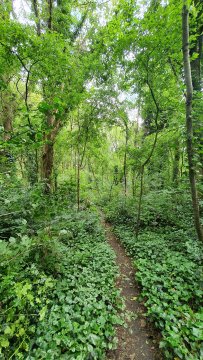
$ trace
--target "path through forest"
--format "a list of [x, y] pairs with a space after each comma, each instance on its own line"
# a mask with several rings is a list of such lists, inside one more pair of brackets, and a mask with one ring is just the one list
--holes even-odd
[[163, 359], [159, 349], [156, 331], [153, 328], [147, 321], [145, 315], [144, 317], [145, 310], [144, 306], [137, 300], [140, 292], [138, 285], [135, 281], [135, 271], [131, 259], [127, 256], [123, 247], [112, 232], [110, 224], [102, 220], [103, 226], [105, 227], [107, 239], [110, 245], [113, 249], [116, 255], [116, 262], [119, 268], [119, 275], [116, 286], [121, 289], [121, 293], [125, 300], [126, 308], [127, 311], [135, 316], [130, 316], [126, 328], [119, 326], [117, 330], [118, 342], [118, 346], [117, 350], [109, 351], [107, 358], [109, 360], [159, 360]]

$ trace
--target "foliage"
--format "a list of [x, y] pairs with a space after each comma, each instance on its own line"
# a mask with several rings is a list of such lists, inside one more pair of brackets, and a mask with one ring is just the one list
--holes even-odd
[[121, 196], [111, 202], [107, 203], [105, 207], [105, 212], [107, 221], [109, 221], [115, 224], [124, 224], [133, 226], [135, 219], [135, 211], [134, 206], [133, 199], [125, 199], [125, 198]]
[[[126, 219], [126, 213], [123, 213], [123, 203], [120, 203], [120, 209], [118, 203], [109, 205], [107, 209], [107, 218], [115, 223], [115, 233], [120, 239], [126, 248], [129, 254], [133, 257], [136, 270], [136, 278], [142, 286], [142, 296], [145, 300], [145, 304], [148, 310], [147, 315], [162, 332], [163, 339], [159, 345], [164, 348], [166, 359], [173, 359], [174, 355], [180, 359], [190, 360], [201, 359], [202, 355], [202, 341], [203, 337], [202, 318], [203, 314], [202, 301], [203, 292], [202, 289], [202, 244], [195, 240], [194, 232], [191, 231], [190, 214], [190, 208], [188, 202], [188, 196], [180, 194], [173, 190], [169, 192], [165, 190], [156, 194], [156, 199], [153, 192], [145, 196], [143, 212], [143, 228], [138, 238], [136, 238], [131, 224]], [[131, 213], [131, 207], [126, 205], [126, 212]], [[111, 212], [108, 211], [111, 206]], [[120, 217], [117, 218], [118, 213]]]
[[72, 359], [103, 358], [106, 350], [115, 345], [115, 332], [114, 325], [122, 321], [117, 315], [117, 310], [123, 306], [117, 290], [113, 288], [117, 270], [114, 261], [113, 253], [105, 242], [105, 238], [96, 214], [88, 212], [78, 214], [70, 210], [65, 214], [64, 210], [53, 218], [46, 228], [38, 229], [38, 235], [31, 238], [18, 234], [14, 237], [10, 237], [8, 243], [1, 240], [0, 245], [4, 260], [1, 264], [1, 335], [0, 346], [2, 360], [11, 357], [33, 359], [40, 359], [48, 356], [51, 359], [61, 358]]
[[[157, 229], [169, 226], [175, 228], [173, 230], [182, 228], [186, 229], [190, 229], [191, 225], [191, 205], [189, 193], [180, 189], [179, 190], [171, 189], [165, 189], [157, 191], [151, 191], [143, 196], [143, 208], [141, 216], [141, 228], [152, 228]], [[109, 202], [105, 207], [106, 219], [115, 224], [124, 224], [131, 227], [135, 226], [136, 220], [137, 206], [136, 199], [130, 197], [126, 198], [124, 196], [120, 196]]]
[[[203, 356], [200, 346], [202, 315], [200, 307], [201, 285], [198, 278], [201, 272], [201, 246], [196, 240], [192, 219], [194, 214], [197, 233], [200, 240], [203, 203], [203, 170], [202, 111], [203, 107], [202, 86], [202, 29], [203, 9], [202, 0], [188, 1], [189, 29], [190, 38], [185, 41], [190, 50], [186, 62], [191, 65], [191, 77], [194, 90], [189, 119], [193, 123], [185, 127], [185, 92], [181, 34], [182, 30], [181, 17], [183, 1], [172, 0], [164, 1], [93, 0], [89, 2], [58, 0], [22, 0], [23, 14], [19, 6], [19, 1], [1, 0], [0, 5], [0, 248], [3, 259], [0, 265], [1, 274], [0, 301], [0, 357], [4, 359], [74, 359], [103, 359], [106, 350], [114, 345], [115, 324], [120, 322], [116, 312], [122, 305], [114, 284], [117, 271], [113, 254], [107, 245], [95, 209], [95, 204], [105, 209], [107, 220], [117, 226], [116, 230], [131, 256], [135, 258], [138, 279], [142, 285], [149, 315], [162, 331], [166, 358], [194, 360]], [[192, 184], [197, 183], [197, 191], [191, 187], [193, 204], [189, 194], [189, 180], [193, 178]], [[190, 142], [192, 152], [191, 162], [187, 160], [187, 146]], [[135, 240], [134, 228], [141, 235]]]

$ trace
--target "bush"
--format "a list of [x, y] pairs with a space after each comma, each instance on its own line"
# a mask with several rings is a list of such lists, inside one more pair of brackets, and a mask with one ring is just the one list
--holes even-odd
[[111, 202], [104, 208], [107, 221], [108, 221], [114, 224], [124, 224], [133, 226], [135, 222], [136, 217], [134, 200], [120, 196]]
[[171, 189], [166, 190], [164, 190], [151, 192], [143, 196], [143, 200], [141, 216], [141, 221], [142, 227], [154, 227], [152, 228], [160, 227], [164, 227], [168, 226], [178, 228], [190, 228], [191, 226], [192, 211], [191, 206], [191, 197], [189, 193], [177, 190]]
[[[168, 226], [178, 229], [181, 228], [190, 229], [192, 225], [192, 221], [191, 202], [190, 195], [186, 192], [177, 191], [173, 189], [168, 190], [152, 191], [144, 195], [142, 201], [141, 211], [140, 228], [156, 229]], [[136, 205], [138, 200], [131, 198], [119, 197], [106, 205], [104, 208], [107, 220], [114, 224], [124, 224], [133, 228], [136, 224], [137, 212]]]

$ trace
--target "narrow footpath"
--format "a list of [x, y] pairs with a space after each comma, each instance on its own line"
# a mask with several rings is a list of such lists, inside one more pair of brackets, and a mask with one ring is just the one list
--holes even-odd
[[139, 287], [135, 280], [135, 271], [130, 258], [126, 255], [125, 250], [113, 233], [112, 234], [111, 225], [102, 220], [102, 223], [106, 230], [106, 235], [109, 243], [116, 255], [116, 262], [119, 268], [119, 275], [116, 286], [120, 289], [125, 302], [127, 312], [134, 315], [129, 317], [126, 329], [122, 326], [118, 326], [117, 330], [118, 344], [117, 350], [108, 351], [107, 358], [109, 360], [164, 360], [159, 349], [156, 331], [146, 319], [144, 315], [146, 311], [145, 307], [137, 299], [140, 293]]

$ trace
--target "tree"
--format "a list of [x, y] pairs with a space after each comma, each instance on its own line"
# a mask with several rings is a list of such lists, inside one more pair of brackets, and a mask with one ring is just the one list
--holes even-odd
[[187, 140], [187, 148], [189, 171], [189, 176], [191, 192], [193, 209], [194, 217], [194, 222], [199, 241], [203, 241], [203, 231], [200, 220], [200, 215], [198, 197], [196, 184], [195, 165], [194, 157], [193, 136], [193, 124], [192, 115], [193, 93], [192, 78], [190, 61], [189, 50], [189, 12], [187, 2], [188, 1], [184, 0], [183, 4], [182, 15], [182, 40], [183, 50], [184, 72], [186, 88], [186, 118]]

